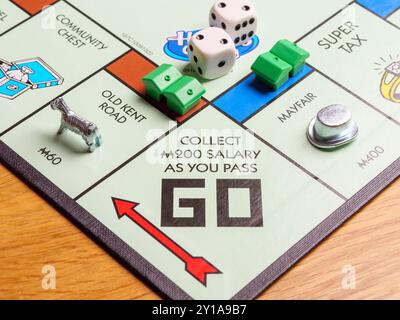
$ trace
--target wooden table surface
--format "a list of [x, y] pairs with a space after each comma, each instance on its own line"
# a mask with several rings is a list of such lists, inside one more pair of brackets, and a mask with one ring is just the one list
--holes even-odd
[[[160, 299], [160, 297], [119, 264], [47, 203], [0, 164], [0, 299]], [[261, 295], [261, 299], [400, 299], [400, 181], [397, 181], [360, 212], [351, 219]], [[42, 269], [43, 265], [53, 265], [56, 271], [56, 290], [46, 290], [42, 288]], [[352, 289], [344, 289], [341, 284], [344, 277], [343, 268], [348, 265], [353, 266], [356, 272], [356, 287]]]

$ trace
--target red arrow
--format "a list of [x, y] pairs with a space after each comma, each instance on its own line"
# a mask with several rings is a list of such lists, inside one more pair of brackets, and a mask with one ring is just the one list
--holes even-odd
[[185, 263], [185, 270], [205, 286], [207, 286], [207, 274], [220, 274], [220, 271], [203, 258], [199, 257], [194, 257], [185, 250], [165, 234], [137, 211], [134, 209], [140, 204], [116, 198], [112, 198], [119, 220], [125, 216], [129, 217], [134, 222], [176, 256]]

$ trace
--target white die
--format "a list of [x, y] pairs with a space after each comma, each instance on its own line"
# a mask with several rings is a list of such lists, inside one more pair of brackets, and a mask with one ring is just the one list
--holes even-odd
[[188, 44], [188, 53], [190, 60], [192, 66], [200, 76], [206, 79], [215, 79], [225, 75], [231, 71], [236, 61], [236, 48], [230, 36], [223, 30], [219, 28], [209, 27], [193, 35]]
[[230, 35], [236, 46], [240, 45], [250, 40], [255, 35], [257, 28], [257, 20], [255, 8], [248, 0], [219, 0], [214, 5], [210, 13], [210, 26], [222, 28]]

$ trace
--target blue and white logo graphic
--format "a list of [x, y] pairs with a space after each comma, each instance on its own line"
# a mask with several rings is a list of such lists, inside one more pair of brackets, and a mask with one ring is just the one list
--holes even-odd
[[53, 68], [47, 65], [40, 57], [10, 62], [0, 59], [0, 97], [12, 100], [27, 91], [57, 86], [61, 85], [64, 81], [64, 78], [57, 73]]
[[[190, 31], [178, 31], [175, 36], [169, 37], [168, 36], [167, 41], [164, 47], [164, 53], [170, 57], [177, 60], [184, 61], [189, 61], [187, 50], [188, 43], [191, 37], [202, 29]], [[257, 48], [260, 42], [260, 40], [256, 34], [251, 40], [246, 43], [242, 45], [237, 47], [237, 54], [238, 58], [251, 52]]]

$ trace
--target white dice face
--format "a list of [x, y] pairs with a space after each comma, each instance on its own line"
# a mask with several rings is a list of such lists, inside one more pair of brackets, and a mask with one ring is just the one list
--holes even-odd
[[230, 36], [223, 30], [219, 28], [209, 27], [193, 35], [188, 45], [188, 52], [190, 60], [192, 66], [200, 76], [206, 79], [215, 79], [225, 75], [231, 71], [236, 61], [236, 48]]
[[257, 20], [255, 8], [248, 0], [219, 0], [214, 5], [210, 13], [210, 26], [221, 28], [227, 32], [230, 35], [236, 46], [240, 45], [250, 40], [255, 35], [257, 28]]

